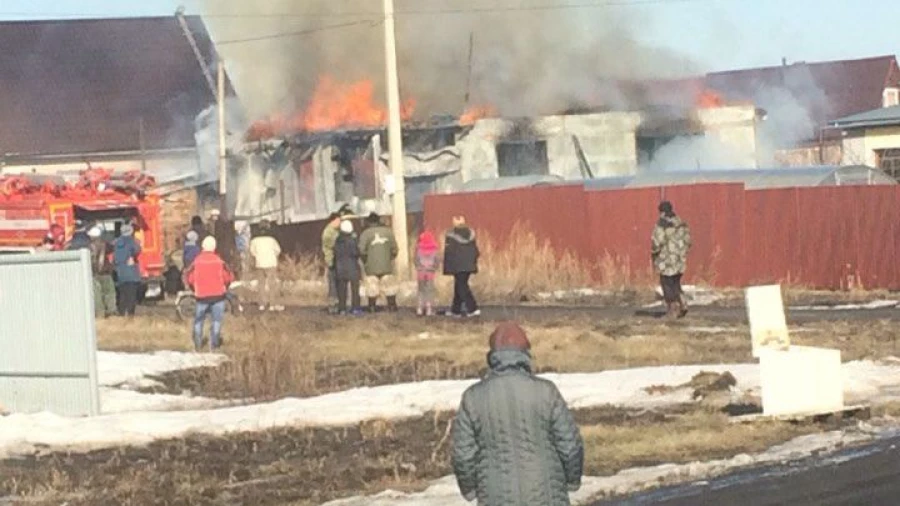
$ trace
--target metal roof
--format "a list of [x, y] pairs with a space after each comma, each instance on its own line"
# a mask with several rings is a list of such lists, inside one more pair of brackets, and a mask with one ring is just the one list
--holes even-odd
[[775, 168], [769, 169], [664, 171], [646, 172], [628, 177], [601, 178], [584, 181], [587, 189], [611, 189], [684, 185], [708, 183], [743, 183], [747, 189], [785, 188], [798, 187], [852, 185], [896, 185], [898, 182], [879, 169], [862, 165], [853, 166], [820, 166], [796, 168]]
[[527, 176], [520, 176], [476, 179], [468, 181], [462, 185], [460, 192], [472, 192], [495, 191], [529, 187], [544, 185], [561, 184], [566, 182], [562, 177], [553, 175], [531, 175]]
[[857, 114], [851, 115], [831, 122], [833, 126], [846, 129], [871, 127], [876, 126], [887, 126], [900, 125], [900, 106], [894, 106], [892, 107], [880, 108]]

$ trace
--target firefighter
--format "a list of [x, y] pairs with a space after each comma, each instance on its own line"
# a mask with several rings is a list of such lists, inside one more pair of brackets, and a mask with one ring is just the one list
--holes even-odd
[[68, 250], [86, 249], [90, 247], [91, 241], [88, 231], [90, 227], [84, 222], [76, 219], [74, 233], [66, 248]]
[[116, 289], [112, 274], [114, 269], [109, 257], [111, 252], [110, 246], [102, 237], [103, 231], [100, 226], [94, 225], [88, 230], [87, 234], [91, 241], [89, 245], [92, 262], [95, 314], [97, 318], [107, 318], [116, 312]]

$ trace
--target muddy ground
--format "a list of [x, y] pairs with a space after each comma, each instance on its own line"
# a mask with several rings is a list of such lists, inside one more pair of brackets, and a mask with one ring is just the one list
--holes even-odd
[[[447, 432], [453, 413], [445, 412], [397, 422], [373, 421], [346, 428], [291, 429], [220, 437], [197, 436], [155, 443], [145, 447], [122, 448], [84, 453], [51, 453], [0, 462], [0, 500], [39, 505], [100, 506], [111, 505], [311, 505], [342, 497], [375, 492], [389, 488], [403, 490], [421, 489], [428, 481], [450, 474]], [[581, 427], [635, 427], [677, 424], [681, 417], [694, 411], [697, 407], [683, 406], [663, 411], [637, 411], [608, 407], [577, 411], [576, 418]], [[660, 460], [638, 456], [614, 463], [588, 461], [586, 473], [592, 475], [610, 474], [624, 467], [660, 464]], [[745, 450], [739, 440], [729, 452], [739, 453]]]

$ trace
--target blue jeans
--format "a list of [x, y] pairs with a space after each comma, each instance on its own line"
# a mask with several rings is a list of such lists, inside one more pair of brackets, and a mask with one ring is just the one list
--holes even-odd
[[198, 350], [202, 347], [204, 322], [208, 313], [211, 314], [212, 319], [211, 328], [211, 349], [218, 349], [221, 345], [221, 332], [222, 324], [226, 310], [226, 300], [222, 300], [214, 303], [209, 303], [198, 301], [197, 300], [193, 328], [193, 339], [195, 346]]

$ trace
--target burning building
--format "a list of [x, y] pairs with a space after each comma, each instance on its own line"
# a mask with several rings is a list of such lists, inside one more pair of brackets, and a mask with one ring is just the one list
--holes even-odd
[[[691, 106], [646, 108], [642, 110], [594, 110], [527, 118], [493, 118], [491, 107], [478, 107], [458, 117], [437, 117], [425, 122], [411, 120], [415, 102], [407, 102], [404, 108], [404, 170], [409, 212], [419, 212], [425, 194], [454, 192], [470, 181], [525, 176], [575, 180], [630, 175], [659, 166], [681, 168], [756, 167], [756, 132], [763, 113], [750, 104], [729, 105], [708, 91], [691, 97]], [[372, 87], [363, 83], [344, 85], [325, 79], [306, 110], [289, 117], [278, 116], [252, 124], [240, 152], [232, 155], [229, 172], [229, 204], [236, 218], [257, 221], [266, 218], [283, 224], [320, 220], [345, 203], [359, 213], [390, 213], [393, 182], [389, 166], [384, 110], [373, 104]]]

